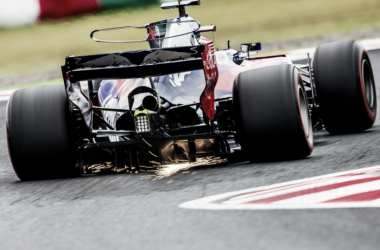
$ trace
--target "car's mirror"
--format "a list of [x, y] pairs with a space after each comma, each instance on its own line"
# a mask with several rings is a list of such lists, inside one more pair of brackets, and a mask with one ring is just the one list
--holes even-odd
[[261, 50], [261, 43], [248, 43], [246, 44], [241, 44], [241, 51], [243, 52], [256, 51]]
[[240, 49], [241, 47], [241, 51], [235, 54], [233, 59], [236, 64], [241, 64], [244, 60], [252, 58], [254, 55], [258, 54], [258, 51], [261, 50], [261, 43], [248, 43], [244, 44], [241, 44]]
[[202, 26], [196, 31], [200, 33], [207, 32], [215, 32], [216, 30], [216, 26], [214, 25], [211, 25], [207, 26]]

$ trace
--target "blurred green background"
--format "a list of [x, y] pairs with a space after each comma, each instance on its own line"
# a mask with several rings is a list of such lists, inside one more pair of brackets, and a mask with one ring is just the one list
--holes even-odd
[[[202, 25], [216, 24], [217, 30], [214, 35], [216, 47], [221, 49], [226, 47], [227, 40], [231, 40], [234, 48], [238, 48], [240, 43], [253, 42], [262, 42], [265, 50], [265, 42], [277, 42], [325, 35], [336, 34], [365, 29], [380, 29], [380, 0], [203, 0], [201, 6], [186, 8], [189, 15], [200, 21]], [[66, 56], [141, 49], [148, 47], [146, 43], [128, 44], [112, 44], [96, 43], [90, 40], [89, 35], [93, 29], [130, 25], [142, 26], [147, 23], [177, 16], [177, 10], [161, 10], [159, 4], [146, 7], [129, 8], [55, 21], [46, 21], [40, 24], [10, 29], [0, 29], [0, 88], [1, 86], [1, 77], [25, 74], [55, 69], [59, 70]], [[212, 34], [207, 34], [208, 37], [213, 38]]]

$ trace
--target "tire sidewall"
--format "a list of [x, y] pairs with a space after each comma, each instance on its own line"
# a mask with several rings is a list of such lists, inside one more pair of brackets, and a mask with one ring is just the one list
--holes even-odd
[[[310, 152], [313, 150], [314, 144], [314, 137], [312, 123], [310, 113], [308, 107], [308, 101], [305, 89], [300, 72], [298, 71], [296, 67], [293, 68], [294, 73], [293, 74], [296, 92], [297, 102], [298, 108], [299, 122], [300, 120], [301, 129]], [[305, 124], [305, 122], [302, 115], [301, 103], [301, 99], [302, 97], [303, 98], [307, 106], [308, 111], [307, 114], [308, 124]], [[300, 94], [299, 88], [302, 88], [301, 89], [303, 93], [305, 95], [301, 97]], [[306, 130], [306, 129], [309, 130], [309, 135]]]
[[356, 42], [355, 47], [355, 60], [356, 64], [355, 66], [357, 73], [356, 72], [357, 78], [356, 82], [359, 82], [359, 93], [361, 93], [361, 98], [362, 104], [364, 107], [368, 116], [368, 118], [372, 123], [375, 121], [377, 113], [377, 107], [376, 88], [377, 87], [373, 86], [374, 96], [374, 104], [372, 109], [369, 107], [366, 96], [365, 91], [365, 83], [363, 78], [363, 74], [362, 70], [363, 70], [362, 64], [365, 59], [369, 64], [370, 68], [370, 76], [373, 84], [375, 85], [370, 59], [368, 55], [368, 54], [364, 48], [360, 43]]

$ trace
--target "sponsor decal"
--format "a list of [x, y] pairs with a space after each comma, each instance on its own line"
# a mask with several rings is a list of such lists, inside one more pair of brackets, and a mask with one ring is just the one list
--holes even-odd
[[305, 179], [249, 189], [228, 193], [207, 197], [182, 204], [178, 207], [192, 209], [215, 209], [219, 210], [228, 209], [249, 209], [253, 210], [272, 209], [307, 209], [330, 208], [365, 207], [380, 207], [380, 166], [373, 167], [354, 170]]
[[210, 120], [214, 120], [215, 115], [214, 96], [214, 91], [216, 84], [218, 80], [218, 69], [216, 61], [215, 50], [213, 42], [206, 44], [206, 49], [202, 56], [204, 68], [205, 78], [206, 81], [205, 88], [201, 96], [201, 101], [202, 107], [205, 113]]

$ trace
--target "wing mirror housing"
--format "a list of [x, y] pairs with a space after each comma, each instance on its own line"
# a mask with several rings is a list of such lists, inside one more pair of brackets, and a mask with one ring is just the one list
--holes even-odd
[[201, 2], [200, 0], [191, 0], [185, 1], [179, 0], [175, 2], [173, 2], [163, 3], [161, 6], [162, 9], [169, 9], [178, 8], [179, 12], [179, 17], [187, 17], [188, 15], [186, 14], [185, 7], [190, 6], [199, 6]]
[[208, 26], [201, 26], [196, 32], [200, 33], [207, 32], [215, 32], [216, 30], [216, 26], [214, 25], [210, 25]]
[[240, 49], [241, 47], [241, 51], [235, 54], [233, 60], [235, 63], [240, 65], [245, 59], [249, 59], [253, 56], [259, 53], [258, 52], [260, 49], [261, 51], [261, 43], [257, 42], [259, 43], [249, 43], [241, 44]]
[[261, 43], [247, 43], [245, 44], [241, 44], [241, 51], [244, 52], [256, 51], [261, 50]]
[[192, 0], [188, 1], [180, 1], [172, 2], [162, 3], [161, 8], [164, 9], [169, 9], [180, 8], [182, 6], [199, 6], [201, 1], [199, 0]]

